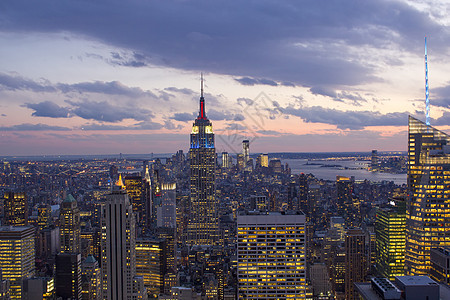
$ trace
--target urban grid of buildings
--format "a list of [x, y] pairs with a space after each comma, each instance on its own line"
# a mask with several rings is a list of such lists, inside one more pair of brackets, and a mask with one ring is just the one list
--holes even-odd
[[288, 165], [272, 155], [251, 153], [249, 140], [242, 141], [242, 154], [216, 153], [212, 122], [207, 118], [202, 84], [199, 114], [192, 126], [189, 152], [186, 156], [181, 149], [168, 159], [91, 159], [40, 161], [0, 161], [0, 184], [2, 200], [0, 204], [0, 299], [221, 299], [430, 299], [449, 299], [450, 261], [450, 136], [413, 117], [409, 117], [408, 156], [386, 157], [374, 150], [368, 159], [370, 172], [407, 170], [407, 185], [399, 185], [387, 181], [375, 183], [337, 175], [335, 181], [320, 180], [312, 174], [292, 174]]

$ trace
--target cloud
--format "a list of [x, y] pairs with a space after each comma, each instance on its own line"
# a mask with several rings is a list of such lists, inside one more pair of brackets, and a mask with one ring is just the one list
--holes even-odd
[[337, 91], [333, 88], [329, 86], [314, 86], [309, 89], [310, 92], [315, 95], [320, 95], [332, 98], [335, 101], [342, 102], [346, 102], [348, 101], [355, 105], [361, 106], [360, 102], [366, 102], [368, 101], [357, 92], [352, 92], [346, 91], [344, 90], [339, 92]]
[[431, 105], [445, 108], [450, 109], [450, 85], [445, 86], [436, 88], [433, 88], [430, 95], [430, 103]]
[[145, 55], [134, 52], [130, 55], [131, 54], [125, 53], [111, 52], [111, 59], [105, 60], [109, 63], [113, 65], [116, 65], [130, 67], [136, 67], [138, 68], [147, 66], [146, 59]]
[[119, 122], [125, 119], [132, 119], [140, 121], [148, 120], [153, 117], [152, 112], [148, 110], [136, 107], [128, 106], [117, 106], [109, 103], [105, 101], [92, 101], [84, 100], [77, 102], [69, 100], [66, 100], [66, 102], [74, 107], [71, 109], [71, 113], [84, 119], [100, 121], [107, 122]]
[[189, 114], [191, 113], [175, 113], [173, 117], [173, 119], [177, 121], [186, 122], [193, 121], [195, 118], [195, 113]]
[[111, 95], [115, 95], [133, 97], [140, 97], [145, 95], [157, 98], [156, 95], [149, 91], [145, 91], [140, 88], [136, 87], [128, 87], [117, 81], [106, 82], [100, 81], [96, 81], [92, 82], [84, 82], [73, 84], [56, 84], [59, 90], [65, 93], [73, 92], [82, 93], [97, 93]]
[[187, 95], [192, 95], [196, 93], [192, 90], [187, 88], [179, 88], [173, 87], [170, 87], [163, 89], [167, 91], [179, 93]]
[[17, 90], [27, 90], [35, 92], [54, 92], [56, 91], [55, 87], [49, 85], [47, 81], [42, 82], [38, 82], [28, 79], [22, 77], [17, 75], [14, 76], [5, 74], [6, 73], [0, 73], [0, 89], [16, 91]]
[[70, 109], [65, 107], [62, 107], [50, 101], [43, 101], [45, 102], [35, 103], [26, 103], [24, 106], [28, 108], [35, 110], [32, 114], [32, 116], [40, 117], [63, 118], [67, 118], [69, 117]]
[[400, 112], [384, 114], [384, 115], [378, 112], [362, 111], [342, 111], [334, 109], [330, 109], [317, 106], [305, 107], [298, 109], [292, 107], [288, 107], [283, 110], [283, 113], [298, 116], [308, 123], [321, 123], [335, 125], [341, 129], [361, 130], [368, 126], [406, 126], [406, 124], [409, 113], [405, 112], [401, 113]]
[[84, 82], [69, 84], [58, 83], [54, 84], [46, 80], [42, 79], [40, 82], [25, 78], [18, 75], [10, 75], [0, 72], [0, 89], [17, 91], [15, 90], [39, 92], [46, 92], [53, 93], [51, 92], [74, 93], [96, 93], [100, 94], [124, 96], [135, 98], [144, 96], [158, 98], [155, 94], [150, 91], [146, 90], [145, 91], [138, 87], [129, 87], [118, 81], [114, 81], [106, 82], [102, 81]]
[[236, 81], [243, 85], [250, 86], [257, 85], [261, 85], [278, 86], [278, 83], [272, 80], [268, 79], [259, 79], [247, 77], [244, 77], [235, 79], [235, 81]]
[[181, 125], [175, 125], [172, 121], [168, 120], [165, 120], [164, 122], [164, 126], [166, 129], [173, 130], [179, 130], [183, 128], [183, 126]]
[[[173, 3], [161, 1], [111, 1], [101, 0], [93, 2], [75, 1], [56, 2], [52, 0], [44, 0], [34, 3], [24, 0], [9, 1], [5, 4], [0, 16], [0, 28], [3, 32], [14, 31], [25, 31], [47, 33], [63, 32], [86, 36], [129, 51], [130, 55], [124, 58], [123, 52], [111, 58], [120, 64], [139, 67], [144, 64], [150, 64], [186, 70], [201, 70], [246, 78], [265, 78], [268, 84], [289, 82], [293, 84], [306, 86], [327, 85], [331, 86], [344, 85], [349, 86], [376, 80], [378, 58], [368, 61], [363, 49], [368, 48], [378, 50], [395, 49], [399, 52], [416, 53], [422, 45], [416, 41], [422, 40], [424, 33], [433, 32], [435, 37], [433, 41], [434, 51], [445, 53], [449, 36], [448, 30], [438, 24], [428, 12], [422, 12], [405, 2], [383, 0], [351, 1], [331, 0], [324, 5], [321, 1], [253, 1], [240, 3], [238, 10], [235, 3], [226, 0], [212, 1], [196, 0]], [[387, 64], [391, 58], [383, 58]], [[352, 58], [341, 54], [348, 53]]]
[[65, 102], [71, 105], [71, 107], [62, 107], [50, 101], [46, 101], [38, 103], [28, 103], [23, 106], [34, 110], [32, 116], [40, 117], [63, 118], [67, 118], [75, 116], [88, 120], [93, 120], [105, 122], [119, 122], [125, 119], [133, 119], [137, 121], [148, 121], [154, 117], [153, 113], [149, 110], [130, 105], [131, 106], [120, 106], [109, 103], [105, 101], [92, 101], [84, 99], [85, 100], [78, 101], [66, 100]]
[[68, 131], [73, 130], [70, 128], [57, 126], [53, 126], [44, 124], [33, 124], [25, 123], [23, 124], [15, 125], [7, 127], [0, 127], [0, 131]]
[[263, 135], [272, 136], [279, 136], [283, 134], [283, 133], [278, 131], [272, 130], [260, 130], [256, 131], [256, 132]]
[[82, 130], [91, 131], [111, 131], [132, 130], [156, 130], [160, 129], [164, 126], [163, 125], [153, 122], [141, 122], [131, 126], [116, 125], [100, 124], [96, 124], [90, 123], [82, 125], [81, 128]]
[[223, 111], [219, 111], [214, 109], [209, 109], [207, 113], [208, 118], [211, 120], [216, 121], [220, 121], [224, 120], [229, 121], [233, 120], [236, 121], [240, 121], [244, 120], [244, 118], [242, 114], [235, 114]]

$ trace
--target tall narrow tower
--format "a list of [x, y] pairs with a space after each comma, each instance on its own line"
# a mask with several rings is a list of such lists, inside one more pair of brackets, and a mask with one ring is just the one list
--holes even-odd
[[427, 53], [427, 40], [425, 36], [425, 86], [426, 104], [426, 125], [430, 126], [430, 112], [429, 93], [428, 76], [428, 72]]
[[194, 245], [214, 245], [218, 240], [218, 205], [215, 196], [215, 179], [216, 155], [214, 143], [214, 135], [211, 121], [206, 117], [205, 110], [205, 103], [203, 93], [203, 78], [202, 76], [201, 85], [200, 110], [197, 118], [195, 119], [190, 137], [190, 149], [189, 153], [190, 167], [190, 216], [187, 229], [188, 237], [187, 244]]
[[135, 246], [136, 242], [135, 231], [135, 218], [130, 200], [122, 182], [121, 177], [119, 177], [119, 181], [116, 185], [111, 193], [106, 196], [106, 203], [102, 205], [102, 214], [101, 219], [102, 223], [101, 260], [103, 295], [102, 299], [113, 300], [129, 300], [133, 299], [133, 281], [136, 274], [135, 255]]
[[65, 200], [62, 202], [60, 210], [60, 232], [61, 248], [61, 252], [66, 253], [80, 253], [81, 240], [80, 225], [80, 210], [77, 206], [77, 202], [71, 194], [68, 194]]

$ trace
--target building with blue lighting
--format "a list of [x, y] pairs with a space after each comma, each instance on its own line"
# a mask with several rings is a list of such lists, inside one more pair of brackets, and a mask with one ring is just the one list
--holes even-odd
[[190, 215], [187, 230], [187, 243], [191, 245], [215, 245], [218, 241], [218, 205], [215, 195], [215, 179], [216, 157], [214, 142], [214, 135], [211, 121], [206, 117], [205, 108], [205, 103], [203, 93], [203, 80], [202, 78], [199, 116], [195, 119], [190, 137], [190, 149], [189, 153], [190, 169]]

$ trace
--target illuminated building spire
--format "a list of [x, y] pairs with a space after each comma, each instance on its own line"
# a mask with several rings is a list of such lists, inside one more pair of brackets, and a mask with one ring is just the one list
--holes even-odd
[[430, 125], [430, 110], [429, 95], [428, 76], [427, 54], [427, 40], [425, 35], [425, 86], [426, 104], [426, 125]]
[[201, 72], [201, 90], [200, 105], [200, 109], [198, 119], [207, 119], [206, 116], [205, 110], [205, 106], [203, 92], [204, 91], [203, 86], [203, 75]]

